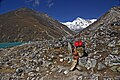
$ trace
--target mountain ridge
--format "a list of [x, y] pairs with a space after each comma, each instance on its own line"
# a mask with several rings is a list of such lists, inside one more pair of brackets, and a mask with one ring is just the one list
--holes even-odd
[[1, 36], [0, 42], [7, 42], [11, 41], [9, 42], [19, 41], [17, 42], [22, 41], [34, 41], [38, 40], [51, 39], [58, 38], [70, 35], [71, 35], [75, 32], [71, 32], [71, 30], [57, 21], [58, 20], [55, 20], [51, 17], [50, 17], [46, 14], [34, 11], [34, 10], [27, 8], [19, 8], [19, 9], [3, 14], [0, 16], [0, 38]]
[[97, 20], [95, 19], [85, 19], [78, 17], [76, 19], [71, 22], [65, 22], [61, 24], [63, 24], [67, 26], [69, 26], [67, 27], [74, 31], [80, 31], [85, 28]]
[[[113, 22], [118, 21], [120, 20], [120, 16], [117, 15], [120, 15], [120, 7], [119, 6], [115, 6], [113, 7], [104, 14], [103, 13], [103, 17], [102, 15], [101, 17], [97, 19], [98, 20], [93, 23], [95, 24], [92, 24], [82, 30], [81, 30], [80, 34], [81, 33], [88, 29], [92, 28], [96, 29], [99, 25], [107, 25]], [[114, 17], [113, 18], [113, 16], [114, 16]], [[107, 18], [108, 18], [108, 19], [107, 20]], [[79, 33], [78, 34], [79, 36]]]

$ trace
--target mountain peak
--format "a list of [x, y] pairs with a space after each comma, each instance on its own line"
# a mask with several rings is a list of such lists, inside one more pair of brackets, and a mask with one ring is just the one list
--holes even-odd
[[[82, 29], [87, 27], [88, 26], [96, 21], [98, 24], [100, 21], [101, 24], [105, 23], [103, 24], [109, 24], [109, 23], [117, 21], [119, 18], [120, 20], [119, 14], [120, 16], [120, 6], [115, 6], [113, 7], [101, 17], [97, 20], [97, 22], [96, 19], [86, 19], [79, 17], [78, 17], [74, 20], [72, 22], [68, 22], [62, 23], [67, 26], [72, 30], [74, 31], [78, 30], [77, 31], [83, 30]], [[93, 26], [92, 24], [91, 27]]]
[[35, 11], [27, 7], [23, 7], [16, 10], [20, 11], [24, 11], [28, 10]]
[[86, 20], [80, 17], [77, 17], [76, 20]]
[[72, 35], [73, 32], [68, 28], [52, 18], [53, 17], [49, 17], [47, 14], [41, 13], [38, 12], [28, 8], [21, 8], [17, 9], [17, 10], [6, 13], [0, 16], [0, 35], [1, 39], [0, 37], [0, 42], [15, 42], [13, 41], [17, 42], [26, 41], [31, 41], [46, 40], [58, 38], [70, 35]]
[[85, 19], [78, 17], [76, 19], [71, 22], [62, 23], [67, 26], [72, 30], [75, 31], [79, 31], [83, 29], [84, 28], [85, 28], [97, 20], [95, 19]]
[[14, 11], [17, 12], [18, 12], [30, 14], [32, 13], [33, 14], [37, 14], [37, 11], [34, 10], [30, 8], [25, 7], [21, 7], [23, 8], [20, 8]]

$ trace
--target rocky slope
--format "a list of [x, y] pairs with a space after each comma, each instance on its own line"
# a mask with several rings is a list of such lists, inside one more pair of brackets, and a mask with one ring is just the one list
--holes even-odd
[[[114, 7], [112, 8], [106, 13], [101, 17], [93, 24], [82, 30], [76, 37], [77, 38], [78, 38], [82, 39], [85, 43], [86, 52], [89, 53], [89, 57], [90, 57], [97, 60], [98, 61], [97, 64], [99, 68], [99, 65], [105, 65], [103, 66], [107, 68], [105, 69], [100, 69], [101, 72], [103, 72], [103, 75], [106, 75], [106, 73], [110, 73], [115, 72], [115, 73], [119, 72], [120, 62], [119, 63], [120, 59], [120, 7]], [[120, 78], [118, 79], [116, 80], [119, 80]], [[112, 73], [111, 75], [113, 76]]]
[[39, 40], [52, 39], [61, 37], [69, 35], [70, 35], [74, 32], [71, 32], [71, 30], [57, 21], [50, 17], [46, 14], [37, 12], [32, 10], [28, 8], [20, 8], [20, 9], [13, 11], [9, 12], [5, 14], [0, 15], [0, 42], [5, 42], [22, 41], [34, 41]]
[[73, 71], [71, 71], [69, 70], [71, 66], [72, 60], [72, 56], [69, 55], [69, 52], [67, 48], [67, 42], [71, 40], [69, 39], [64, 39], [60, 40], [56, 40], [33, 42], [29, 44], [22, 45], [20, 46], [7, 49], [1, 49], [0, 52], [0, 80], [42, 80], [119, 80], [120, 78], [120, 58], [119, 51], [114, 51], [113, 53], [105, 52], [107, 51], [102, 52], [98, 51], [93, 53], [89, 53], [88, 56], [83, 57], [79, 59], [79, 64], [78, 68]]
[[85, 42], [85, 52], [89, 55], [79, 58], [78, 67], [78, 68], [73, 71], [69, 71], [72, 61], [72, 57], [69, 52], [68, 47], [68, 42], [72, 41], [75, 39], [73, 38], [65, 38], [53, 40], [49, 40], [34, 42], [27, 44], [6, 49], [1, 49], [0, 52], [0, 80], [51, 80], [120, 80], [120, 22], [119, 18], [120, 14], [120, 7], [114, 7], [110, 10], [95, 23], [85, 29], [74, 38], [81, 39]]

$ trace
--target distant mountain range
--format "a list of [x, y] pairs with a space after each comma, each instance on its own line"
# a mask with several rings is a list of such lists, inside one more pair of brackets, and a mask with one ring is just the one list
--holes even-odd
[[67, 26], [69, 27], [67, 28], [69, 28], [73, 31], [80, 31], [85, 28], [97, 20], [95, 19], [84, 19], [79, 17], [77, 18], [71, 22], [65, 22], [61, 24], [63, 24]]
[[75, 32], [73, 32], [67, 27], [56, 20], [55, 20], [51, 17], [46, 14], [38, 12], [28, 8], [22, 8], [18, 9], [14, 11], [13, 11], [0, 15], [0, 42], [11, 42], [16, 41], [14, 42], [25, 41], [32, 41], [43, 40], [47, 40], [51, 39], [58, 38], [70, 35], [71, 35]]

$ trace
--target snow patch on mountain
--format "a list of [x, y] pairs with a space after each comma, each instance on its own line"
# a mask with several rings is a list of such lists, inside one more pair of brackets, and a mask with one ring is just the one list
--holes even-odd
[[77, 18], [71, 22], [67, 22], [61, 23], [67, 26], [69, 28], [74, 31], [78, 31], [79, 29], [79, 31], [83, 29], [84, 28], [85, 28], [97, 20], [95, 19], [84, 19], [79, 17]]

